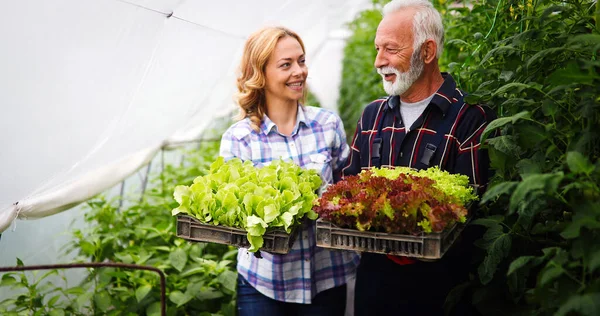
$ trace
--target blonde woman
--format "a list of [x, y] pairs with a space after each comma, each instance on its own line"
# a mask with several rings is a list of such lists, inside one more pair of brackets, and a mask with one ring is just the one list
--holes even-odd
[[[339, 117], [330, 111], [300, 104], [306, 93], [306, 80], [308, 71], [303, 41], [297, 34], [283, 27], [266, 27], [249, 36], [244, 48], [237, 85], [239, 93], [237, 99], [240, 109], [240, 121], [231, 126], [222, 137], [220, 153], [226, 159], [237, 158], [252, 161], [257, 167], [281, 158], [294, 162], [304, 168], [310, 168], [319, 171], [325, 183], [332, 183], [339, 174], [349, 152], [342, 123]], [[360, 257], [351, 252], [331, 251], [316, 247], [314, 223], [311, 221], [302, 227], [289, 253], [285, 255], [262, 253], [262, 258], [258, 258], [241, 248], [238, 254], [238, 287], [237, 302], [239, 315], [343, 315], [346, 303], [346, 281], [353, 276]]]

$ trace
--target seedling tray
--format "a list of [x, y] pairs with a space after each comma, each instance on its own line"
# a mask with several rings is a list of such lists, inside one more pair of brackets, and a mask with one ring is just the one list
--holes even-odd
[[[230, 245], [242, 248], [249, 248], [250, 245], [247, 239], [247, 232], [242, 229], [224, 226], [208, 224], [202, 223], [193, 217], [185, 215], [177, 215], [177, 236], [184, 239], [197, 242], [206, 242]], [[260, 251], [265, 251], [270, 253], [287, 254], [292, 246], [296, 235], [296, 228], [294, 228], [289, 235], [283, 230], [275, 230], [271, 232], [267, 232], [263, 237], [264, 241], [263, 247], [260, 248]]]
[[349, 250], [363, 252], [387, 254], [426, 259], [440, 259], [455, 241], [465, 227], [465, 224], [456, 224], [440, 233], [433, 233], [416, 235], [394, 234], [361, 231], [353, 229], [340, 228], [333, 224], [324, 220], [318, 219], [316, 223], [317, 246], [327, 248]]

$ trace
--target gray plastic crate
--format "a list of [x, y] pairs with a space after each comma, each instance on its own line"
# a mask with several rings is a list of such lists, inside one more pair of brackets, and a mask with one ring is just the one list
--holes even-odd
[[[177, 236], [184, 239], [192, 241], [225, 244], [248, 249], [250, 245], [247, 239], [247, 232], [242, 229], [202, 223], [193, 217], [185, 215], [177, 215]], [[283, 254], [288, 253], [296, 237], [296, 229], [293, 229], [289, 235], [283, 230], [277, 230], [266, 233], [263, 237], [264, 243], [260, 250], [272, 253]]]
[[359, 231], [355, 229], [350, 229], [340, 228], [326, 221], [320, 219], [316, 221], [317, 246], [327, 248], [386, 254], [427, 259], [440, 259], [454, 242], [460, 234], [464, 228], [466, 224], [456, 224], [441, 233], [435, 233], [416, 235], [394, 234]]

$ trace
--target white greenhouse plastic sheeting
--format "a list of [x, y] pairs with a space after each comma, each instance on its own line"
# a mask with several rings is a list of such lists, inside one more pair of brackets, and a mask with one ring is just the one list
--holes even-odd
[[[5, 231], [0, 244], [1, 251], [13, 219], [35, 219], [59, 213], [112, 187], [149, 162], [164, 145], [196, 139], [211, 120], [234, 111], [235, 74], [245, 38], [263, 25], [283, 25], [299, 33], [306, 43], [309, 71], [309, 85], [324, 107], [335, 109], [341, 68], [344, 24], [371, 3], [367, 0], [244, 1], [106, 0], [20, 0], [3, 2], [4, 15], [0, 22], [0, 109], [2, 188], [0, 195], [0, 232]], [[28, 235], [43, 241], [44, 225]]]

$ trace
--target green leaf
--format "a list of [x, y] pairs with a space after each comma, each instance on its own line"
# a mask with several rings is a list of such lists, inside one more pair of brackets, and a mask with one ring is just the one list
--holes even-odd
[[590, 256], [588, 265], [589, 271], [593, 273], [599, 266], [600, 268], [600, 250], [598, 250], [593, 253]]
[[311, 220], [316, 220], [318, 218], [318, 214], [314, 211], [311, 209], [310, 208], [306, 214], [306, 217]]
[[479, 219], [474, 220], [469, 224], [475, 225], [479, 225], [484, 226], [489, 228], [492, 227], [499, 227], [501, 228], [500, 224], [501, 222], [501, 218], [500, 220], [488, 218], [481, 218]]
[[536, 158], [535, 157], [530, 159], [531, 158], [521, 159], [515, 166], [515, 167], [518, 171], [519, 174], [524, 178], [534, 174], [538, 174], [542, 173], [542, 168], [541, 164], [544, 162], [537, 161], [535, 160]]
[[170, 252], [171, 250], [171, 248], [167, 246], [156, 246], [149, 249], [159, 250], [158, 251]]
[[518, 120], [525, 119], [529, 119], [531, 114], [527, 111], [523, 111], [521, 112], [516, 114], [512, 116], [500, 118], [494, 120], [487, 126], [482, 135], [482, 142], [484, 141], [491, 132], [509, 123], [515, 124]]
[[279, 210], [275, 204], [268, 204], [270, 205], [265, 205], [264, 210], [264, 222], [268, 224], [269, 223], [276, 219], [280, 214]]
[[537, 101], [531, 99], [515, 98], [509, 98], [501, 104], [502, 107], [507, 108], [522, 108], [535, 105], [537, 104]]
[[79, 306], [81, 310], [81, 307], [88, 306], [90, 302], [94, 296], [94, 293], [92, 292], [84, 292], [76, 298], [77, 307], [78, 306]]
[[86, 290], [81, 287], [72, 287], [65, 290], [64, 293], [68, 295], [75, 295], [79, 296], [87, 292], [86, 291]]
[[550, 139], [549, 135], [545, 128], [536, 123], [529, 123], [519, 124], [515, 126], [515, 133], [517, 133], [518, 144], [526, 148], [535, 148], [539, 146], [546, 146], [546, 140]]
[[537, 257], [533, 256], [522, 256], [513, 261], [510, 265], [508, 270], [507, 275], [511, 275], [512, 274], [517, 270], [525, 266]]
[[600, 44], [600, 36], [599, 34], [595, 34], [591, 33], [593, 34], [579, 34], [575, 36], [569, 37], [567, 44], [570, 44], [579, 43], [589, 47], [590, 46], [596, 45]]
[[189, 186], [179, 185], [177, 186], [176, 186], [173, 194], [175, 201], [182, 205], [188, 204], [189, 206], [189, 200], [191, 193]]
[[182, 272], [187, 262], [188, 258], [186, 251], [180, 248], [178, 248], [169, 254], [169, 259], [172, 266], [180, 272]]
[[131, 254], [127, 253], [123, 254], [124, 253], [115, 253], [114, 256], [122, 262], [127, 264], [131, 264], [135, 261], [134, 260]]
[[565, 303], [561, 305], [555, 315], [558, 316], [570, 315], [572, 311], [573, 312], [577, 312], [581, 315], [587, 315], [591, 316], [600, 315], [600, 293], [590, 293], [582, 295], [574, 295], [569, 298]]
[[60, 295], [55, 295], [57, 296], [54, 296], [45, 304], [49, 307], [54, 307], [54, 306], [59, 299], [60, 299]]
[[210, 173], [215, 173], [220, 167], [224, 165], [225, 161], [223, 157], [220, 156], [211, 164], [210, 169]]
[[[546, 192], [555, 192], [559, 183], [563, 178], [564, 176], [561, 171], [557, 173], [547, 174], [540, 174], [528, 176], [528, 177], [518, 184], [510, 199], [509, 212], [511, 214], [515, 212], [520, 204], [525, 202], [527, 195], [531, 194], [534, 192], [543, 190]], [[527, 207], [526, 205], [522, 207]]]
[[65, 316], [65, 310], [63, 309], [51, 309], [48, 315], [51, 316]]
[[581, 203], [578, 210], [573, 218], [571, 224], [570, 222], [560, 235], [566, 239], [572, 239], [576, 238], [580, 236], [580, 229], [583, 227], [593, 230], [600, 229], [600, 222], [597, 218], [597, 212], [600, 208], [600, 203]]
[[513, 78], [514, 74], [514, 72], [512, 71], [507, 71], [505, 70], [504, 72], [503, 70], [499, 76], [499, 79], [501, 79], [507, 82], [511, 80]]
[[483, 204], [494, 199], [496, 199], [500, 196], [504, 194], [511, 194], [516, 186], [518, 185], [518, 182], [510, 181], [512, 182], [502, 182], [495, 185], [488, 189], [484, 194], [481, 200], [480, 204]]
[[202, 301], [207, 300], [211, 300], [221, 298], [225, 295], [222, 292], [218, 291], [213, 288], [205, 288], [198, 292], [195, 296], [197, 299]]
[[535, 89], [535, 87], [534, 86], [530, 84], [526, 84], [518, 82], [512, 82], [507, 84], [506, 84], [496, 90], [493, 94], [494, 96], [498, 96], [499, 95], [501, 96], [505, 93], [518, 93], [522, 91], [523, 90], [532, 88]]
[[94, 295], [94, 301], [97, 308], [104, 312], [106, 312], [111, 306], [111, 299], [108, 294], [107, 292], [99, 292]]
[[573, 83], [592, 84], [593, 80], [593, 76], [587, 71], [582, 71], [579, 67], [575, 62], [571, 62], [563, 69], [558, 69], [548, 76], [547, 82], [555, 86], [573, 84]]
[[247, 217], [247, 228], [246, 228], [249, 236], [261, 236], [265, 233], [266, 229], [268, 226], [263, 219], [254, 215], [252, 215]]
[[522, 150], [518, 145], [514, 139], [513, 135], [504, 135], [496, 137], [487, 140], [488, 144], [495, 149], [504, 153], [508, 155], [514, 156], [518, 156], [522, 151]]
[[552, 261], [547, 265], [547, 266], [540, 274], [540, 282], [539, 286], [544, 286], [550, 282], [554, 280], [560, 276], [565, 272], [564, 268], [563, 268]]
[[217, 277], [217, 281], [226, 289], [233, 293], [236, 291], [237, 273], [236, 273], [232, 271], [226, 270]]
[[37, 276], [37, 281], [32, 285], [36, 286], [46, 279], [48, 276], [53, 275], [58, 275], [58, 271], [56, 270], [52, 270], [45, 272], [42, 276], [38, 277]]
[[255, 252], [260, 249], [263, 245], [264, 244], [264, 240], [262, 236], [253, 236], [249, 234], [248, 233], [247, 237], [251, 246], [248, 250], [250, 252]]
[[176, 303], [177, 307], [181, 307], [192, 299], [193, 299], [193, 296], [192, 296], [187, 293], [185, 293], [185, 294], [180, 291], [174, 291], [169, 294], [169, 298], [171, 302]]
[[571, 171], [577, 174], [583, 174], [590, 175], [594, 171], [595, 167], [583, 154], [579, 152], [574, 152], [572, 151], [567, 153], [566, 161], [568, 166]]
[[151, 285], [147, 284], [145, 285], [139, 286], [135, 292], [136, 300], [137, 298], [138, 303], [142, 301], [148, 294], [151, 291], [152, 287]]
[[185, 271], [180, 274], [181, 277], [185, 278], [192, 275], [203, 273], [206, 271], [205, 268], [201, 267], [194, 267]]
[[151, 304], [146, 308], [146, 315], [149, 316], [160, 316], [161, 314], [161, 303], [159, 302], [155, 302]]
[[[284, 229], [289, 233], [290, 226], [293, 224], [294, 214], [290, 211], [282, 213], [280, 217], [280, 218], [284, 223]], [[300, 207], [297, 208], [300, 209]], [[296, 210], [295, 210], [296, 212], [298, 211]]]
[[484, 56], [479, 65], [481, 66], [491, 58], [497, 55], [509, 55], [514, 53], [518, 53], [521, 51], [517, 48], [512, 46], [500, 46], [492, 49]]
[[560, 53], [566, 50], [568, 48], [564, 47], [554, 47], [550, 48], [544, 49], [538, 52], [528, 59], [526, 66], [527, 68], [531, 68], [533, 65], [539, 61], [543, 62], [548, 56], [549, 55], [554, 55], [558, 53]]
[[17, 279], [11, 275], [7, 274], [6, 274], [2, 276], [2, 279], [0, 283], [0, 287], [7, 287], [14, 284], [18, 283]]
[[479, 266], [478, 271], [480, 282], [485, 285], [491, 281], [497, 269], [498, 264], [505, 258], [506, 258], [511, 248], [511, 244], [512, 240], [511, 236], [502, 232], [502, 228], [498, 226], [490, 227], [484, 236], [484, 239], [487, 243], [487, 255]]

